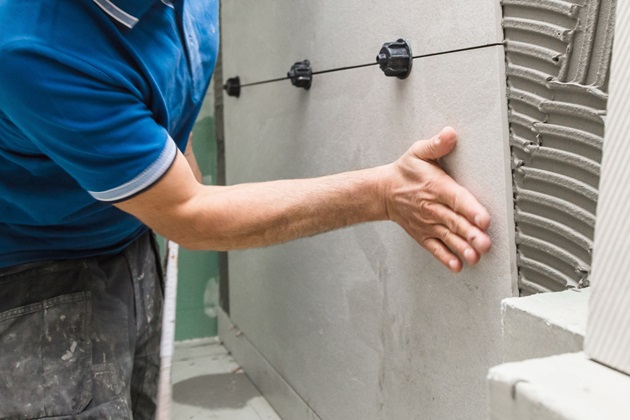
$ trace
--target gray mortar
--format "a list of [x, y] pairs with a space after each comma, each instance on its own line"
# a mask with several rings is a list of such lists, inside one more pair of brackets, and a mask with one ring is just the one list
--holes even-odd
[[519, 288], [522, 295], [585, 286], [589, 280], [599, 180], [613, 35], [616, 0], [502, 0], [506, 55], [511, 149], [512, 153], [519, 274]]

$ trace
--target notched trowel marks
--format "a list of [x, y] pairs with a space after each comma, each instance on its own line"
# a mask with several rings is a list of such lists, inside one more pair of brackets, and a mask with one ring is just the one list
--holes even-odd
[[502, 0], [506, 52], [510, 134], [515, 201], [516, 238], [518, 251], [519, 287], [522, 295], [588, 285], [590, 269], [600, 169], [615, 16], [615, 0]]

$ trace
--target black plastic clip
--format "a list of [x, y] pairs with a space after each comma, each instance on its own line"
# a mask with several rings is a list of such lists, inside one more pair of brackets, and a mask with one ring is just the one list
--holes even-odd
[[287, 74], [287, 76], [291, 81], [294, 86], [308, 90], [310, 89], [312, 82], [312, 69], [311, 64], [309, 60], [303, 60], [303, 61], [295, 63]]
[[400, 79], [406, 79], [409, 75], [412, 69], [413, 57], [410, 45], [402, 38], [394, 42], [385, 43], [376, 57], [376, 61], [387, 77], [397, 77]]
[[236, 77], [230, 78], [228, 79], [223, 87], [225, 91], [226, 91], [228, 96], [235, 97], [240, 97], [241, 86], [240, 79], [237, 75]]

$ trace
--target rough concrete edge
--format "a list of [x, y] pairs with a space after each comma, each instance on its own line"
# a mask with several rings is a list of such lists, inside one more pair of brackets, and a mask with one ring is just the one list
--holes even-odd
[[[630, 389], [630, 379], [627, 375], [591, 360], [583, 351], [517, 362], [506, 363], [490, 368], [487, 377], [487, 383], [490, 395], [489, 416], [490, 420], [593, 420], [598, 419], [615, 420], [626, 420], [630, 407], [630, 401], [624, 397]], [[551, 374], [555, 378], [552, 383], [547, 382]], [[566, 381], [566, 387], [559, 383], [557, 379]], [[611, 398], [610, 392], [618, 394]]]
[[[510, 136], [509, 108], [508, 103], [507, 80], [506, 53], [505, 46], [500, 46], [501, 53], [497, 55], [499, 60], [498, 67], [500, 85], [501, 105], [504, 155], [506, 188], [505, 203], [507, 211], [507, 215], [506, 219], [511, 272], [510, 273], [511, 291], [513, 297], [519, 297], [519, 292], [518, 281], [519, 277], [518, 272], [518, 253], [516, 241], [516, 225], [514, 207], [514, 188], [511, 161], [512, 163], [512, 154], [509, 140]], [[502, 6], [497, 1], [497, 19], [501, 36], [502, 36], [501, 20], [502, 16]]]
[[565, 291], [531, 295], [523, 297], [513, 297], [502, 300], [501, 305], [502, 319], [504, 320], [508, 311], [518, 311], [526, 314], [536, 319], [541, 321], [551, 328], [557, 328], [573, 335], [584, 337], [586, 333], [586, 327], [588, 315], [588, 304], [586, 305], [585, 314], [584, 325], [576, 325], [567, 321], [568, 317], [559, 319], [542, 313], [541, 307], [535, 308], [529, 307], [522, 305], [523, 299], [533, 299], [545, 294], [545, 297], [561, 294], [566, 294], [566, 296], [571, 296], [575, 293], [576, 299], [583, 298], [577, 293], [582, 293], [587, 294], [587, 300], [590, 296], [590, 289], [570, 289]]
[[[544, 357], [571, 352], [578, 352], [583, 350], [587, 319], [588, 305], [584, 303], [591, 294], [582, 290], [578, 293], [574, 290], [535, 295], [525, 297], [504, 299], [501, 303], [503, 358], [504, 363]], [[559, 316], [557, 302], [562, 297], [562, 303], [568, 312], [574, 312], [577, 305], [583, 307], [583, 320], [571, 320], [572, 316]], [[530, 345], [542, 339], [553, 340], [542, 348]], [[526, 301], [541, 298], [547, 301], [534, 305], [528, 305]], [[570, 298], [574, 295], [577, 301], [573, 304]], [[545, 309], [553, 309], [553, 310], [548, 313]], [[531, 327], [521, 328], [526, 324]]]
[[[522, 317], [527, 317], [529, 322], [536, 326], [534, 330], [537, 334], [533, 332], [527, 332], [516, 338], [514, 332], [504, 332], [503, 340], [504, 342], [504, 350], [503, 359], [504, 363], [516, 362], [536, 358], [548, 357], [568, 352], [574, 352], [583, 350], [584, 336], [559, 327], [524, 311]], [[553, 343], [544, 348], [536, 347], [526, 348], [526, 345], [542, 338], [553, 339]], [[507, 344], [507, 340], [511, 340], [511, 344]]]
[[218, 313], [218, 326], [219, 338], [224, 345], [231, 353], [233, 357], [240, 366], [281, 418], [292, 419], [321, 420], [311, 408], [261, 354], [238, 328], [220, 307]]
[[566, 420], [577, 420], [566, 416], [558, 409], [557, 404], [549, 404], [548, 396], [535, 384], [530, 383], [530, 378], [511, 370], [511, 366], [516, 366], [536, 360], [546, 360], [543, 358], [524, 361], [505, 363], [494, 367], [489, 370], [487, 377], [487, 383], [489, 395], [488, 416], [490, 420]]

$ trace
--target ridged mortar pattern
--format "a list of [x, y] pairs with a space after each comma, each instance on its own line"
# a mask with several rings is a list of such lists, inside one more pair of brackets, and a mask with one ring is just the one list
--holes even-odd
[[586, 286], [589, 282], [606, 108], [615, 17], [615, 0], [502, 0], [506, 53], [509, 114], [519, 275], [519, 288], [522, 295]]

